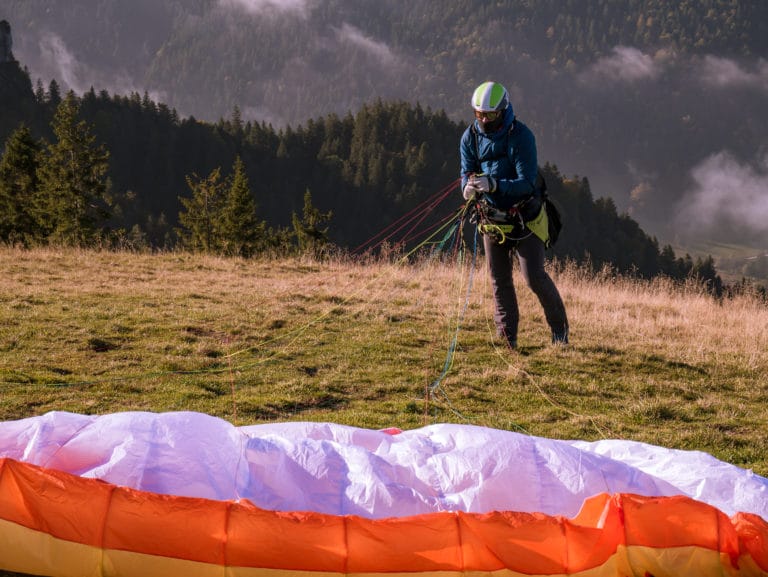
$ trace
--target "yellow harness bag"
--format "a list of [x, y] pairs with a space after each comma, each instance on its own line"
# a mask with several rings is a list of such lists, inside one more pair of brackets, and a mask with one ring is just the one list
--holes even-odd
[[[508, 239], [516, 241], [528, 236], [527, 234], [521, 236], [521, 230], [519, 225], [490, 221], [485, 219], [485, 222], [479, 223], [478, 228], [481, 234], [486, 234], [496, 236], [498, 244], [503, 244]], [[541, 211], [533, 220], [524, 222], [525, 228], [542, 240], [546, 247], [548, 247], [550, 238], [549, 234], [548, 217], [544, 203], [542, 203]]]
[[549, 227], [547, 211], [544, 202], [543, 202], [539, 213], [533, 220], [525, 222], [526, 227], [534, 234], [541, 239], [545, 246], [549, 246]]

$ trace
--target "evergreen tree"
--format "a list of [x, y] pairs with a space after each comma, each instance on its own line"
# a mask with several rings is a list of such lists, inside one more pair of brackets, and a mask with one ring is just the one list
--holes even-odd
[[250, 189], [243, 161], [238, 155], [234, 163], [230, 186], [227, 192], [222, 213], [222, 232], [224, 249], [227, 254], [235, 256], [250, 257], [263, 248], [266, 232], [266, 223], [258, 220], [256, 214], [256, 204]]
[[42, 83], [42, 80], [38, 78], [36, 83], [35, 94], [35, 98], [37, 103], [41, 105], [45, 104], [46, 98], [46, 94], [45, 89]]
[[717, 274], [713, 257], [710, 255], [704, 258], [698, 257], [696, 261], [691, 269], [690, 276], [706, 286], [709, 292], [716, 296], [722, 295], [723, 289], [723, 285], [721, 277]]
[[210, 252], [220, 252], [223, 248], [221, 219], [226, 193], [226, 185], [221, 176], [221, 170], [217, 167], [206, 178], [201, 178], [195, 174], [186, 177], [186, 181], [192, 193], [191, 197], [180, 197], [180, 201], [186, 210], [179, 213], [179, 220], [181, 227], [178, 231], [181, 245], [185, 248], [195, 251]]
[[332, 211], [324, 213], [317, 208], [313, 206], [311, 194], [308, 188], [304, 196], [303, 216], [300, 219], [294, 212], [292, 216], [293, 231], [296, 239], [299, 251], [303, 254], [311, 254], [318, 256], [323, 248], [329, 243], [328, 233], [329, 227], [326, 226], [332, 217]]
[[37, 200], [38, 183], [37, 174], [39, 156], [41, 148], [40, 144], [32, 138], [30, 131], [26, 126], [21, 126], [11, 135], [6, 143], [5, 151], [0, 162], [0, 241], [21, 241], [26, 244], [35, 239], [39, 232], [34, 215], [34, 207]]
[[90, 126], [85, 121], [78, 119], [79, 103], [73, 92], [69, 92], [65, 99], [58, 106], [52, 122], [53, 131], [56, 139], [54, 143], [48, 145], [39, 166], [40, 196], [37, 218], [50, 240], [70, 245], [82, 246], [91, 244], [99, 238], [110, 215], [109, 207], [105, 199], [107, 188], [108, 153], [103, 145], [96, 145]]
[[53, 108], [58, 107], [61, 102], [61, 96], [59, 86], [55, 79], [52, 79], [49, 84], [47, 96], [47, 100], [49, 105]]

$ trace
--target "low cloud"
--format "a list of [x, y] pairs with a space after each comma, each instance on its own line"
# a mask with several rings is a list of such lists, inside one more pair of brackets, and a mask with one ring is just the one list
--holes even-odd
[[[41, 67], [46, 75], [57, 79], [63, 92], [71, 90], [81, 96], [93, 87], [97, 92], [103, 90], [111, 94], [145, 93], [145, 89], [138, 87], [129, 74], [123, 69], [111, 70], [104, 72], [89, 67], [79, 60], [68, 47], [62, 38], [57, 35], [48, 33], [44, 35], [39, 42], [40, 53], [42, 63]], [[164, 92], [148, 91], [149, 98], [157, 103], [165, 102], [167, 96]]]
[[652, 57], [633, 47], [617, 46], [613, 48], [612, 55], [601, 58], [592, 65], [586, 74], [587, 78], [596, 77], [628, 83], [633, 83], [641, 80], [657, 78], [661, 71], [661, 67]]
[[741, 87], [752, 87], [768, 92], [768, 61], [760, 59], [749, 70], [733, 60], [709, 55], [703, 58], [698, 68], [700, 80], [704, 83], [713, 86], [726, 88]]
[[308, 8], [311, 0], [219, 0], [219, 5], [225, 8], [237, 8], [242, 9], [251, 14], [261, 14], [268, 10], [274, 10], [282, 12], [291, 12], [304, 15]]
[[373, 39], [365, 34], [357, 28], [346, 23], [344, 23], [341, 28], [336, 30], [337, 35], [340, 41], [350, 43], [366, 52], [378, 60], [385, 65], [392, 65], [397, 63], [397, 59], [387, 44]]
[[54, 34], [49, 34], [40, 39], [40, 52], [45, 67], [55, 71], [54, 75], [61, 80], [65, 88], [71, 89], [77, 93], [83, 91], [82, 80], [84, 68], [68, 48], [62, 38]]
[[693, 190], [684, 197], [684, 202], [678, 216], [678, 225], [689, 232], [716, 232], [723, 228], [737, 229], [752, 235], [768, 235], [768, 155], [764, 156], [752, 164], [742, 162], [727, 152], [720, 152], [709, 157], [692, 169], [691, 175], [695, 185]]
[[631, 209], [645, 207], [647, 200], [652, 199], [655, 189], [653, 185], [646, 180], [635, 185], [630, 192]]
[[653, 199], [657, 191], [656, 183], [657, 179], [657, 174], [653, 171], [642, 168], [637, 162], [631, 160], [626, 162], [627, 171], [633, 184], [629, 194], [630, 205], [628, 209], [631, 215], [639, 209], [644, 209], [645, 206], [653, 203]]

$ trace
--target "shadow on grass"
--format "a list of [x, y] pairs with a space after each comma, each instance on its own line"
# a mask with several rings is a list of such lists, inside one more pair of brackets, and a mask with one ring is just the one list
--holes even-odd
[[272, 402], [258, 405], [247, 402], [238, 402], [238, 413], [244, 417], [262, 420], [272, 421], [286, 418], [298, 414], [314, 410], [338, 410], [345, 407], [348, 403], [347, 399], [338, 395], [328, 394], [323, 394], [315, 398], [303, 400], [288, 400], [280, 402]]

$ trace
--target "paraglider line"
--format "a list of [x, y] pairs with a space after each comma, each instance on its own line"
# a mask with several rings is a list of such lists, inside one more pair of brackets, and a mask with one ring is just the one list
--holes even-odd
[[397, 220], [369, 239], [352, 250], [351, 254], [355, 255], [363, 253], [363, 249], [371, 250], [380, 246], [385, 242], [391, 239], [399, 232], [414, 220], [421, 217], [409, 232], [409, 235], [429, 213], [442, 203], [458, 184], [459, 180], [457, 179], [401, 217]]
[[[467, 284], [463, 306], [459, 312], [456, 321], [456, 325], [447, 353], [442, 372], [437, 378], [429, 387], [429, 396], [434, 396], [438, 389], [442, 389], [442, 383], [445, 378], [452, 368], [460, 330], [463, 319], [468, 308], [474, 278], [474, 274], [477, 256], [477, 244], [478, 235], [477, 228], [475, 228], [474, 240], [471, 260], [467, 280]], [[462, 249], [458, 249], [459, 261], [460, 267], [462, 263], [464, 253], [463, 248], [464, 243], [461, 242]], [[460, 231], [464, 226], [460, 226], [456, 228]], [[463, 225], [463, 217], [459, 224]]]

